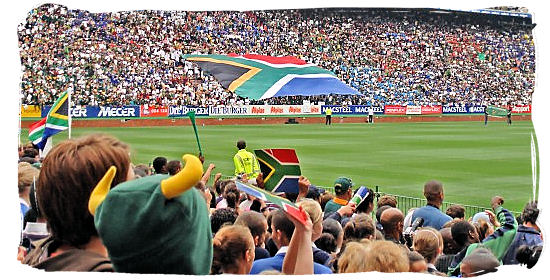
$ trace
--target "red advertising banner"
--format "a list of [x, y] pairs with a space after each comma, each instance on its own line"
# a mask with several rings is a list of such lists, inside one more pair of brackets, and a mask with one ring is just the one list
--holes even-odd
[[384, 114], [391, 115], [405, 115], [407, 110], [407, 108], [406, 106], [394, 105], [385, 105], [384, 110]]
[[422, 115], [429, 114], [442, 114], [442, 106], [440, 105], [436, 105], [434, 106], [422, 106], [421, 109], [421, 113]]
[[512, 113], [531, 113], [531, 105], [514, 105], [512, 109]]
[[141, 117], [168, 117], [169, 113], [169, 109], [168, 106], [154, 106], [142, 105], [141, 108]]

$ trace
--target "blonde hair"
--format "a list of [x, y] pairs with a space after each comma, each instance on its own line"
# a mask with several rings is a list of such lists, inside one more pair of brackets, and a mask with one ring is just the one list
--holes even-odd
[[395, 272], [409, 272], [409, 259], [406, 251], [407, 249], [390, 241], [372, 241], [367, 248], [367, 255], [363, 258], [361, 258], [364, 263], [366, 270], [364, 271]]
[[22, 165], [20, 164], [18, 168], [18, 188], [19, 194], [23, 193], [24, 192], [26, 188], [30, 188], [34, 182], [38, 181], [38, 176], [40, 172], [38, 169], [30, 165]]
[[422, 255], [429, 264], [436, 259], [438, 255], [443, 249], [443, 239], [441, 233], [433, 228], [429, 227], [424, 227], [415, 232], [413, 239], [413, 249]]
[[364, 272], [368, 271], [365, 260], [368, 254], [368, 245], [362, 242], [350, 242], [346, 244], [345, 249], [341, 256], [338, 259], [338, 273], [347, 273]]
[[217, 232], [212, 241], [213, 245], [213, 261], [211, 269], [211, 274], [220, 274], [228, 270], [233, 269], [241, 265], [241, 260], [244, 256], [247, 250], [254, 250], [254, 240], [250, 231], [247, 227], [239, 225], [230, 225], [223, 227]]
[[304, 210], [309, 216], [312, 222], [312, 224], [315, 224], [319, 222], [322, 222], [323, 215], [321, 207], [317, 202], [311, 199], [304, 199], [297, 203], [298, 206], [302, 206]]

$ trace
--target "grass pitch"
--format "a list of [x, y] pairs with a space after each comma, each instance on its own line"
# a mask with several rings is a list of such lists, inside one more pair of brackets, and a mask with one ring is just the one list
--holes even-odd
[[[349, 176], [357, 186], [364, 185], [374, 188], [377, 184], [383, 192], [422, 198], [422, 186], [427, 180], [436, 179], [444, 183], [446, 201], [465, 204], [487, 206], [492, 196], [501, 194], [505, 199], [505, 206], [514, 211], [520, 211], [532, 195], [531, 150], [531, 135], [534, 131], [531, 121], [517, 121], [510, 127], [503, 122], [492, 122], [486, 127], [480, 122], [385, 123], [365, 124], [301, 125], [266, 125], [212, 126], [198, 127], [199, 135], [207, 163], [216, 164], [215, 172], [221, 172], [225, 175], [232, 175], [234, 170], [232, 158], [236, 151], [235, 142], [242, 137], [247, 141], [248, 150], [263, 148], [296, 148], [303, 174], [315, 185], [330, 186], [338, 176]], [[130, 144], [132, 151], [131, 158], [133, 163], [151, 163], [155, 156], [164, 156], [170, 159], [180, 159], [183, 153], [199, 153], [191, 125], [179, 127], [103, 128], [75, 128], [72, 132], [74, 137], [97, 132], [110, 134]], [[67, 137], [67, 131], [54, 136], [54, 144]], [[26, 141], [27, 133], [26, 129], [22, 133], [22, 141]]]

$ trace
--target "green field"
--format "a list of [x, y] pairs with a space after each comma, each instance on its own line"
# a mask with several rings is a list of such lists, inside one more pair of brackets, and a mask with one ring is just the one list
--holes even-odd
[[[531, 121], [517, 121], [510, 127], [503, 122], [492, 122], [486, 127], [480, 122], [382, 123], [370, 124], [335, 124], [329, 127], [322, 125], [205, 126], [198, 129], [207, 164], [213, 162], [216, 166], [216, 172], [221, 172], [225, 175], [233, 175], [232, 157], [237, 150], [234, 143], [240, 138], [246, 139], [249, 149], [262, 148], [295, 148], [301, 163], [302, 172], [315, 185], [330, 186], [338, 176], [347, 176], [353, 179], [356, 185], [379, 186], [383, 192], [422, 198], [422, 185], [432, 178], [444, 183], [446, 201], [473, 205], [488, 206], [490, 198], [495, 195], [504, 196], [508, 209], [519, 212], [532, 195], [531, 150], [531, 135], [534, 131]], [[154, 157], [163, 155], [169, 159], [179, 159], [183, 153], [199, 153], [191, 126], [178, 127], [98, 128], [76, 128], [72, 130], [73, 137], [98, 132], [111, 134], [130, 144], [132, 151], [131, 158], [134, 163], [150, 163]], [[55, 136], [54, 144], [67, 137], [67, 131]], [[22, 140], [26, 141], [27, 131], [23, 130]]]

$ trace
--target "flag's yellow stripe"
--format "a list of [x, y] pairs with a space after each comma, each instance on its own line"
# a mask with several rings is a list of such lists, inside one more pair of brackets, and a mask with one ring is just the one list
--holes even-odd
[[232, 61], [225, 60], [221, 60], [207, 57], [190, 57], [185, 60], [196, 61], [201, 61], [218, 63], [235, 66], [245, 68], [250, 70], [248, 71], [235, 80], [230, 84], [228, 89], [233, 92], [240, 86], [245, 82], [263, 69], [247, 65]]
[[[61, 107], [68, 97], [68, 94], [65, 94], [59, 101], [56, 105], [55, 107], [50, 110], [50, 116], [61, 119], [66, 120], [68, 120], [68, 115], [63, 115], [56, 113], [59, 108]], [[69, 107], [68, 109], [68, 114], [69, 112]]]

